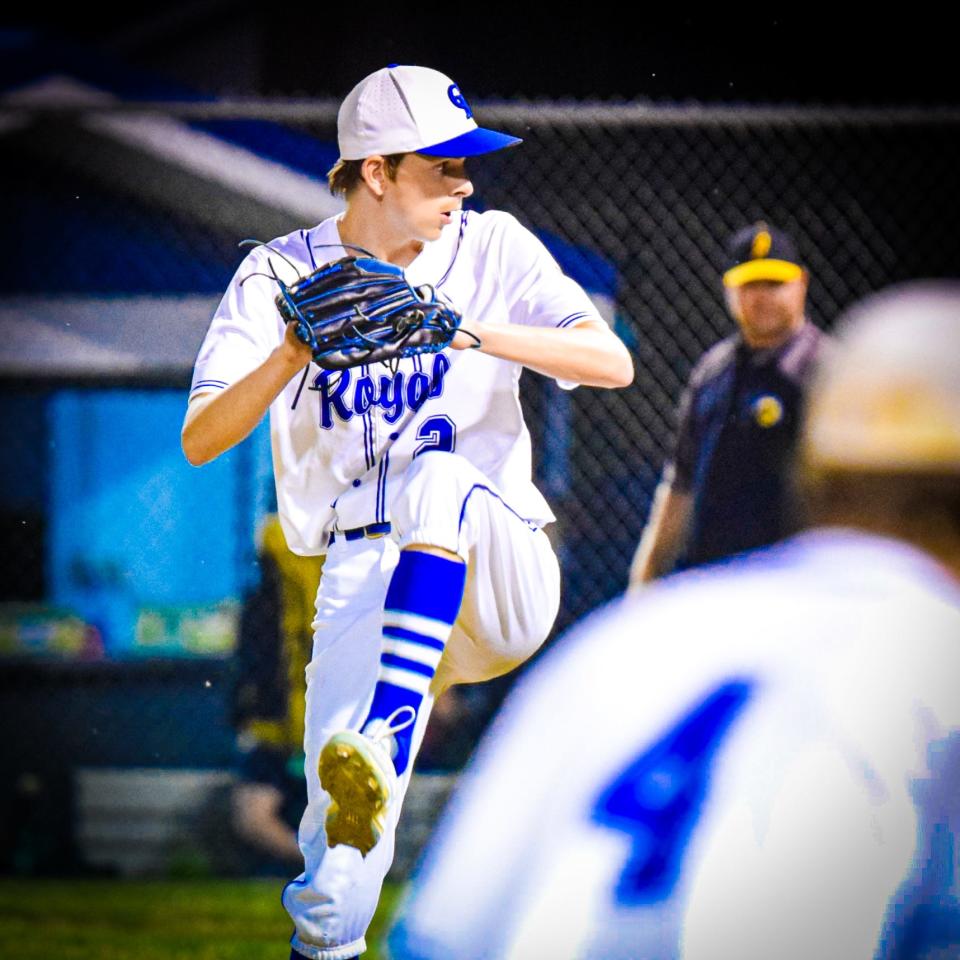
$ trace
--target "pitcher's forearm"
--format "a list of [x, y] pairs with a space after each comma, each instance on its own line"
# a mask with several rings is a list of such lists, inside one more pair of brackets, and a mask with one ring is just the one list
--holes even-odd
[[[585, 385], [604, 387], [625, 387], [633, 381], [633, 364], [629, 353], [619, 338], [600, 322], [582, 324], [572, 328], [556, 329], [499, 323], [490, 323], [472, 328], [481, 341], [480, 351], [499, 358], [518, 362], [544, 375]], [[467, 345], [462, 336], [456, 346]]]
[[301, 372], [310, 358], [309, 350], [301, 344], [292, 344], [285, 341], [275, 349], [264, 363], [242, 379], [221, 392], [197, 395], [190, 403], [184, 423], [181, 439], [185, 456], [192, 465], [199, 466], [208, 463], [246, 438], [260, 422], [273, 401], [295, 375]]

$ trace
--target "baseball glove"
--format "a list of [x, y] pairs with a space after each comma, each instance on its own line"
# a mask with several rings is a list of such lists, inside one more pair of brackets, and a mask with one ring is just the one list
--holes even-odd
[[287, 323], [296, 323], [296, 335], [311, 348], [314, 361], [323, 368], [335, 370], [379, 362], [394, 364], [401, 358], [441, 350], [450, 344], [461, 322], [460, 314], [448, 305], [438, 301], [434, 289], [428, 285], [415, 288], [410, 285], [401, 268], [370, 256], [348, 256], [325, 265], [289, 286], [276, 276], [280, 289], [275, 301], [282, 317]]

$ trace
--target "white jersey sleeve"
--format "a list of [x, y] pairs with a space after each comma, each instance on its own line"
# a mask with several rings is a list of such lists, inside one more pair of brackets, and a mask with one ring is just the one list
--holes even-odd
[[268, 269], [259, 247], [244, 259], [231, 281], [215, 313], [198, 353], [191, 389], [191, 397], [204, 392], [222, 390], [243, 378], [263, 363], [282, 338], [283, 326], [273, 299], [277, 289], [276, 282], [258, 274]]
[[591, 299], [577, 282], [563, 273], [556, 261], [542, 242], [511, 215], [499, 211], [497, 215], [497, 231], [500, 235], [499, 253], [499, 269], [507, 301], [510, 323], [550, 327], [566, 327], [589, 321], [605, 322]]
[[[577, 282], [564, 274], [544, 244], [510, 214], [497, 211], [495, 232], [499, 240], [499, 268], [508, 309], [509, 322], [522, 325], [565, 328], [591, 321], [606, 323], [593, 301]], [[576, 382], [557, 379], [558, 385], [567, 391], [578, 386]]]

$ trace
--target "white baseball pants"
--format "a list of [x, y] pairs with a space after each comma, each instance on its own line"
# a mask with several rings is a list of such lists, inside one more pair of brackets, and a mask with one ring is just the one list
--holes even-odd
[[474, 466], [458, 455], [434, 450], [415, 459], [404, 475], [402, 489], [392, 507], [393, 534], [388, 538], [348, 541], [339, 537], [328, 552], [317, 598], [313, 656], [307, 668], [305, 743], [308, 805], [300, 825], [299, 842], [305, 858], [305, 872], [285, 888], [282, 901], [296, 924], [292, 943], [296, 951], [315, 960], [345, 960], [365, 950], [364, 934], [376, 909], [382, 884], [393, 858], [394, 833], [413, 764], [400, 779], [384, 836], [364, 859], [356, 849], [342, 845], [327, 849], [324, 819], [329, 798], [319, 785], [318, 766], [320, 749], [334, 732], [346, 728], [359, 730], [368, 713], [378, 676], [384, 597], [401, 548], [411, 544], [439, 546], [459, 554], [468, 564], [464, 601], [432, 686], [420, 709], [413, 735], [414, 756], [419, 748], [435, 697], [450, 684], [482, 681], [507, 672], [531, 656], [547, 638], [559, 607], [559, 566], [546, 535], [513, 512], [497, 490]]

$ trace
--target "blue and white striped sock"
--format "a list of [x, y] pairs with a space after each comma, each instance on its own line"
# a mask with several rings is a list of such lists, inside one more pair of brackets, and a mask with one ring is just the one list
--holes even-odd
[[[428, 691], [462, 602], [466, 577], [466, 564], [415, 550], [404, 550], [391, 580], [385, 601], [383, 639], [379, 676], [370, 710], [362, 728], [365, 732], [372, 722], [385, 720], [402, 706], [418, 711], [423, 698]], [[409, 763], [413, 729], [412, 724], [394, 734], [397, 749], [392, 759], [398, 775], [405, 771]]]

